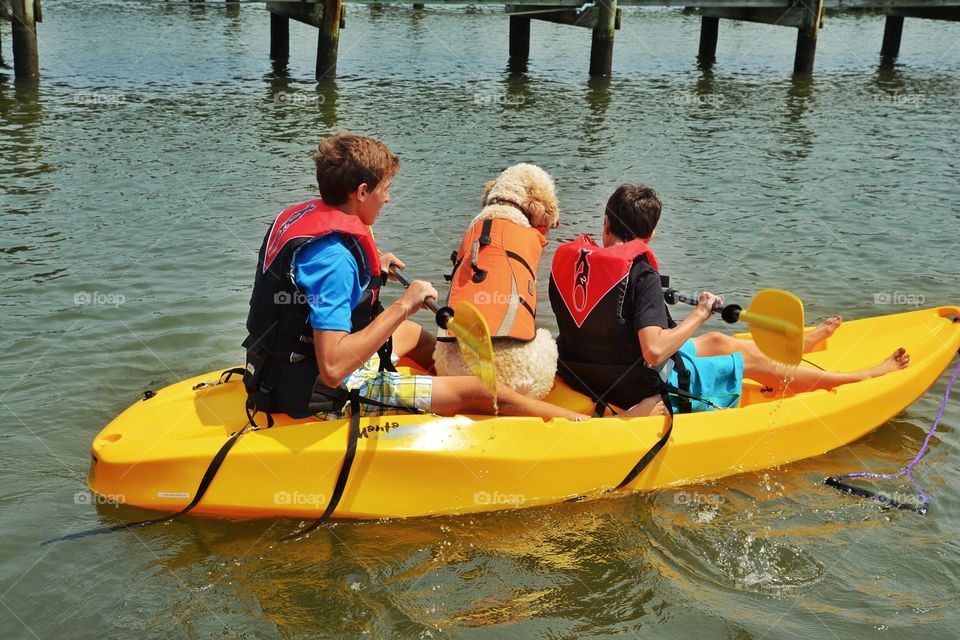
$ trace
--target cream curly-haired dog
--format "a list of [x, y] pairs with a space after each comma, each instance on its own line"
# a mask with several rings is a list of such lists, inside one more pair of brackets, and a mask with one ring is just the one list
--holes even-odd
[[[558, 225], [559, 212], [553, 179], [543, 169], [531, 164], [519, 164], [510, 167], [486, 185], [481, 201], [483, 208], [471, 223], [458, 251], [451, 256], [454, 265], [447, 305], [453, 306], [462, 301], [473, 303], [485, 317], [493, 337], [494, 357], [498, 380], [529, 397], [540, 399], [548, 394], [554, 383], [558, 353], [556, 343], [548, 330], [536, 328], [536, 308], [538, 295], [536, 274], [548, 231]], [[470, 375], [469, 369], [452, 337], [441, 330], [434, 356], [438, 375]]]

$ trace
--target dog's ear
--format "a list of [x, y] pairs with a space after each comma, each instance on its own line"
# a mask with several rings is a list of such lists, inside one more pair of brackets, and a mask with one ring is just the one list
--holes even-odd
[[527, 186], [526, 191], [527, 196], [524, 207], [530, 219], [531, 226], [536, 228], [549, 229], [558, 226], [559, 208], [557, 198], [552, 183], [533, 179]]
[[486, 207], [488, 198], [492, 190], [496, 183], [495, 179], [486, 183], [483, 194], [481, 198], [481, 207]]

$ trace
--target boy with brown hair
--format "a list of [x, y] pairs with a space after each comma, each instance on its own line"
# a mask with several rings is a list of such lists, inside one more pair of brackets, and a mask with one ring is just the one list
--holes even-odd
[[[760, 352], [752, 341], [737, 339], [715, 331], [695, 338], [694, 334], [724, 300], [711, 292], [702, 292], [695, 310], [678, 324], [672, 320], [665, 304], [657, 261], [648, 244], [654, 237], [663, 206], [657, 193], [651, 187], [623, 184], [609, 197], [604, 216], [601, 247], [585, 234], [557, 249], [551, 271], [550, 298], [560, 328], [558, 373], [572, 386], [590, 394], [601, 404], [629, 406], [650, 395], [661, 394], [669, 398], [673, 412], [685, 412], [738, 406], [744, 376], [776, 389], [784, 384], [776, 363]], [[799, 366], [791, 375], [791, 387], [796, 391], [823, 389], [874, 377], [908, 366], [910, 357], [900, 348], [878, 365], [864, 371], [837, 373]], [[840, 324], [840, 318], [831, 318], [803, 336], [805, 352], [833, 333]]]
[[[427, 281], [414, 281], [399, 299], [384, 309], [379, 300], [380, 288], [392, 267], [403, 269], [405, 264], [391, 253], [380, 255], [370, 231], [390, 197], [389, 189], [400, 162], [381, 142], [355, 134], [339, 133], [322, 141], [314, 155], [320, 197], [287, 208], [275, 219], [261, 246], [247, 326], [247, 375], [248, 405], [253, 411], [282, 412], [298, 418], [316, 415], [341, 418], [349, 391], [362, 396], [361, 416], [403, 412], [431, 412], [443, 415], [491, 412], [490, 396], [476, 377], [438, 377], [400, 374], [392, 367], [395, 357], [408, 356], [427, 372], [433, 368], [434, 336], [407, 319], [422, 308], [426, 298], [437, 298], [437, 290]], [[502, 414], [582, 419], [586, 416], [546, 403], [526, 398], [501, 385], [497, 394]]]

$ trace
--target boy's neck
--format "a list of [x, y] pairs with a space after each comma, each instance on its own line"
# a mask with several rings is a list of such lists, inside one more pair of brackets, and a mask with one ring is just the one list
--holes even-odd
[[347, 215], [356, 215], [357, 211], [356, 212], [357, 207], [355, 202], [349, 200], [343, 203], [334, 205], [329, 205], [330, 207], [343, 213]]

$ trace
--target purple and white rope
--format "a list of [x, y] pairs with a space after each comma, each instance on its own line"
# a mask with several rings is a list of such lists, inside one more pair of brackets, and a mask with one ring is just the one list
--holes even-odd
[[950, 393], [960, 375], [960, 364], [959, 362], [946, 389], [939, 409], [931, 428], [928, 432], [922, 446], [914, 459], [898, 472], [890, 474], [884, 474], [865, 472], [858, 472], [847, 474], [843, 477], [850, 478], [896, 479], [905, 476], [918, 491], [924, 503], [929, 502], [929, 498], [917, 481], [912, 476], [912, 470], [925, 454], [932, 438], [937, 429], [949, 400]]

